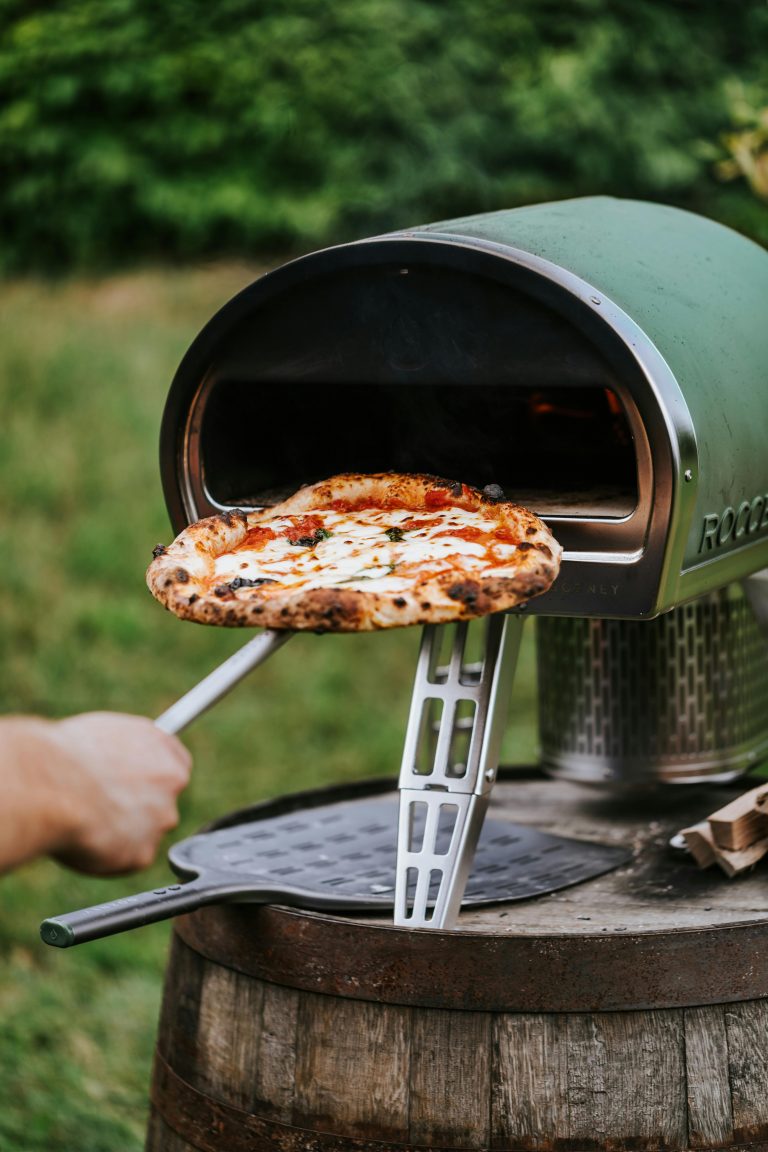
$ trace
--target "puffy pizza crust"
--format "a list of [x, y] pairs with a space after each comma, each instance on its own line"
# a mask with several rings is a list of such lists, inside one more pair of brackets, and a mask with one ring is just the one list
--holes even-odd
[[[561, 549], [541, 520], [528, 510], [458, 482], [420, 474], [345, 474], [305, 487], [277, 506], [250, 512], [235, 510], [205, 518], [185, 528], [169, 547], [158, 546], [146, 577], [152, 594], [179, 618], [227, 627], [260, 626], [276, 629], [353, 632], [468, 619], [515, 607], [548, 590], [558, 574]], [[278, 517], [327, 512], [340, 507], [354, 515], [354, 506], [390, 510], [406, 510], [416, 515], [456, 508], [481, 515], [514, 534], [515, 550], [500, 570], [497, 564], [486, 574], [462, 567], [460, 557], [451, 569], [425, 579], [414, 578], [411, 586], [394, 592], [375, 590], [375, 576], [368, 587], [353, 588], [338, 586], [262, 591], [260, 586], [214, 591], [216, 560], [240, 547], [249, 531]]]

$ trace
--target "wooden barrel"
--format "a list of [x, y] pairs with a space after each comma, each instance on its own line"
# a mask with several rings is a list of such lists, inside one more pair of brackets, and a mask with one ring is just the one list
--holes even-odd
[[[666, 789], [644, 800], [607, 798], [569, 784], [531, 778], [501, 780], [495, 790], [493, 816], [580, 838], [634, 844], [634, 862], [608, 875], [535, 900], [464, 912], [456, 932], [407, 931], [369, 917], [324, 915], [275, 907], [226, 906], [202, 910], [177, 921], [168, 969], [153, 1081], [147, 1152], [255, 1152], [260, 1149], [381, 1152], [412, 1148], [545, 1150], [768, 1149], [768, 885], [764, 871], [733, 882], [670, 853], [670, 834], [719, 807], [734, 791]], [[324, 793], [323, 800], [347, 797], [350, 789]]]

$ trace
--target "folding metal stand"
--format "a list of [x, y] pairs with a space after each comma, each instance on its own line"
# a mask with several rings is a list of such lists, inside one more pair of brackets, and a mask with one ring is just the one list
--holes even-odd
[[[457, 916], [498, 768], [499, 753], [524, 619], [515, 615], [496, 614], [474, 627], [486, 627], [485, 643], [480, 661], [466, 660], [470, 623], [424, 627], [399, 778], [400, 800], [394, 923], [405, 927], [450, 928]], [[453, 629], [448, 663], [440, 664], [441, 652]], [[438, 834], [444, 844], [447, 831], [452, 830], [446, 851], [438, 851]]]

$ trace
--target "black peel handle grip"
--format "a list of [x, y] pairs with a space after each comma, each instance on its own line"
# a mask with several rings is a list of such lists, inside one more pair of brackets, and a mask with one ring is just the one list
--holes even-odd
[[64, 948], [163, 920], [195, 909], [215, 898], [216, 889], [198, 879], [182, 884], [176, 883], [47, 919], [40, 925], [41, 940], [52, 946]]

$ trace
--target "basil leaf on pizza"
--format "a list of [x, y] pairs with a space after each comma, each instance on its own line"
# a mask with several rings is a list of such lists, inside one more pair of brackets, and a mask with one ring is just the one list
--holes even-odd
[[168, 548], [157, 547], [146, 578], [153, 595], [179, 617], [209, 624], [339, 632], [361, 631], [474, 618], [514, 607], [547, 590], [557, 576], [562, 550], [541, 520], [531, 512], [504, 500], [496, 486], [483, 492], [463, 484], [426, 475], [385, 473], [369, 475], [345, 474], [303, 488], [279, 505], [250, 512], [236, 510], [209, 517], [187, 527]]

